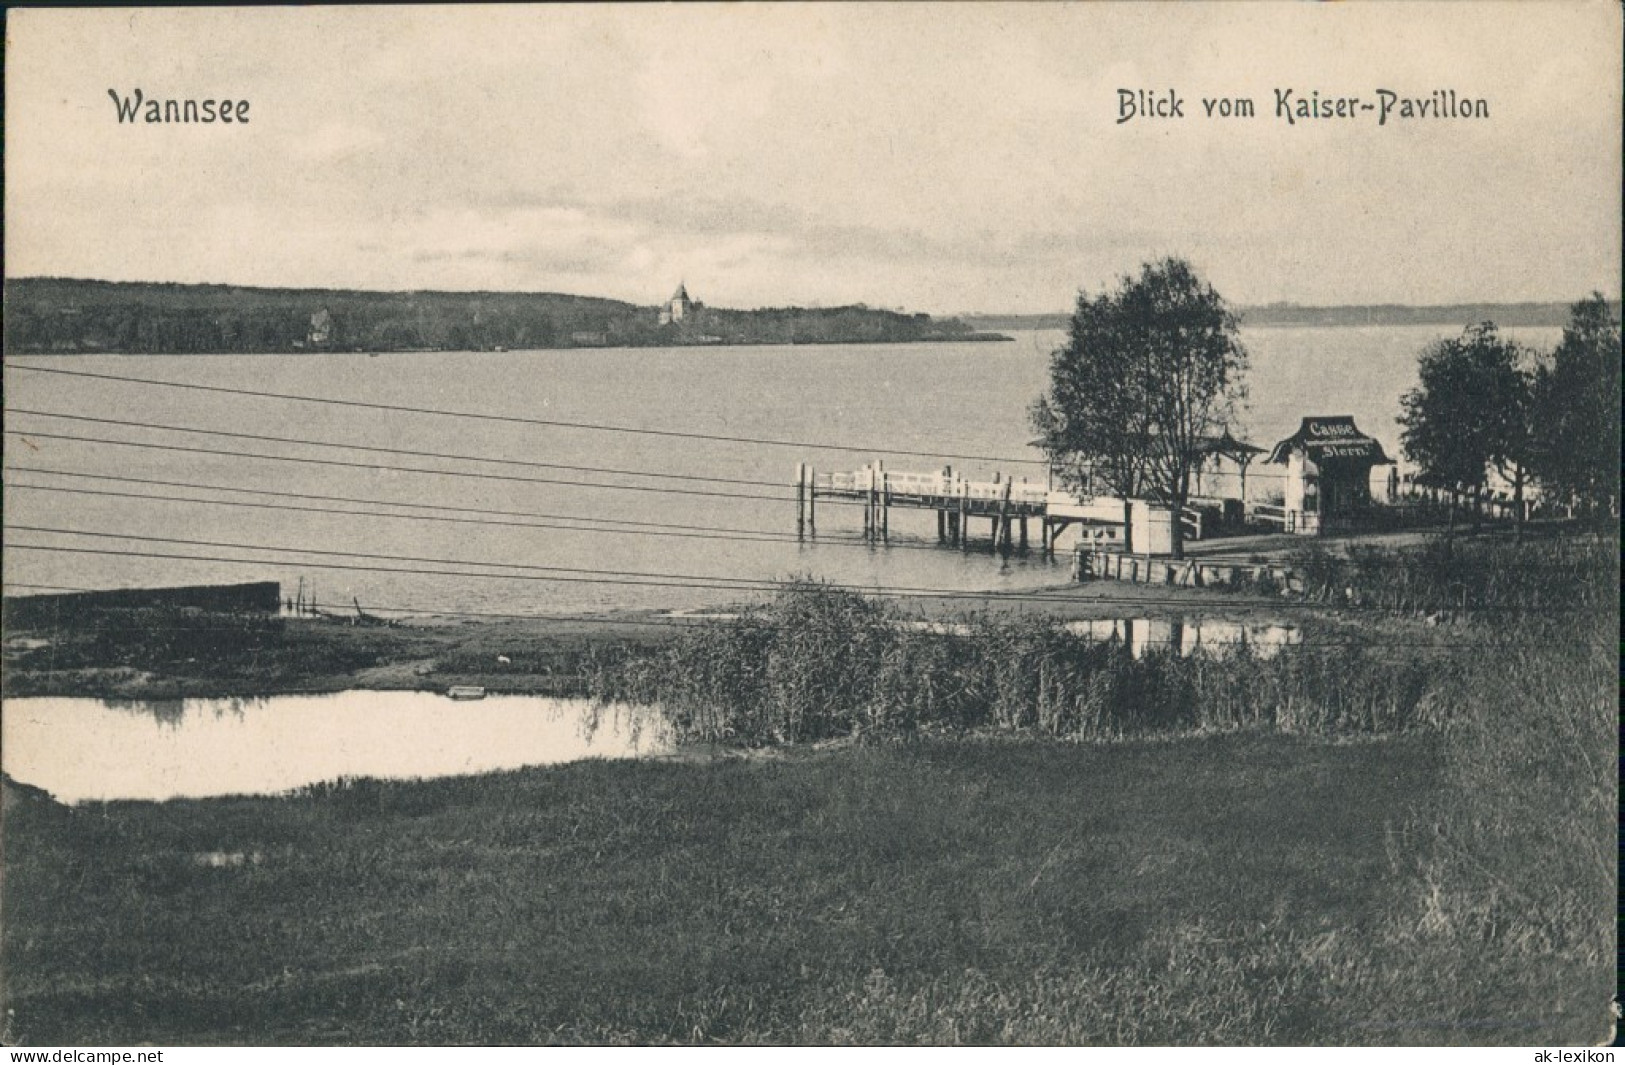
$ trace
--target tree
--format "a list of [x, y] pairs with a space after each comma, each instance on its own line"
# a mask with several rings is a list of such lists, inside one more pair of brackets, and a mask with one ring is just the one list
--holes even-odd
[[1545, 490], [1558, 498], [1577, 501], [1590, 510], [1608, 510], [1619, 495], [1621, 368], [1621, 324], [1600, 292], [1572, 306], [1570, 319], [1550, 366], [1539, 369], [1534, 382], [1535, 444], [1530, 461]]
[[1485, 488], [1491, 468], [1513, 483], [1515, 516], [1521, 532], [1524, 491], [1532, 445], [1533, 377], [1523, 366], [1528, 354], [1514, 342], [1499, 336], [1493, 323], [1487, 322], [1467, 328], [1459, 338], [1436, 340], [1419, 355], [1419, 385], [1402, 396], [1402, 450], [1418, 467], [1423, 481], [1448, 489], [1453, 495], [1463, 488], [1475, 491]]
[[1190, 481], [1205, 439], [1229, 428], [1236, 402], [1243, 398], [1247, 356], [1237, 337], [1237, 320], [1220, 296], [1182, 260], [1172, 258], [1143, 265], [1139, 277], [1121, 277], [1118, 288], [1093, 298], [1080, 292], [1066, 344], [1051, 355], [1050, 390], [1032, 405], [1030, 416], [1051, 459], [1064, 467], [1063, 480], [1075, 487], [1087, 479], [1124, 499], [1125, 549], [1131, 550], [1130, 500], [1147, 497], [1173, 507], [1173, 555], [1184, 557], [1180, 513], [1189, 496]]

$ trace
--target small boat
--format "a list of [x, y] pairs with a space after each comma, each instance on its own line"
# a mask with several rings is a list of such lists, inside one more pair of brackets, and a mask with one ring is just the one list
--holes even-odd
[[485, 698], [487, 692], [483, 686], [461, 685], [448, 687], [447, 696], [454, 700], [477, 700]]

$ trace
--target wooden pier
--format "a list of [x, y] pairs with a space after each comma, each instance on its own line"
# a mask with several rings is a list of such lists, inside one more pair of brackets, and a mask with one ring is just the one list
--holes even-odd
[[935, 510], [938, 543], [968, 551], [973, 520], [986, 519], [993, 552], [1029, 551], [1030, 521], [1038, 525], [1039, 549], [1045, 557], [1053, 556], [1056, 537], [1068, 526], [1076, 523], [1121, 526], [1124, 512], [1122, 500], [1111, 496], [1084, 500], [1071, 493], [1056, 491], [1045, 484], [995, 474], [992, 481], [975, 481], [957, 474], [950, 465], [935, 473], [890, 471], [879, 460], [855, 471], [816, 472], [809, 464], [797, 464], [793, 485], [797, 495], [797, 539], [817, 538], [818, 500], [834, 500], [863, 507], [863, 537], [870, 542], [889, 543], [891, 509]]

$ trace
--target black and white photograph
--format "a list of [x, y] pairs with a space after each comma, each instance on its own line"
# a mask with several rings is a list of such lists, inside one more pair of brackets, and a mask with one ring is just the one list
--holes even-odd
[[1507, 1061], [1613, 1062], [1617, 1004], [1623, 9], [1616, 0], [1258, 3], [719, 3], [9, 8], [5, 40], [3, 654], [0, 671], [0, 1037], [11, 1062], [185, 1063], [186, 1048], [315, 1047], [828, 1047], [1519, 1048]]

